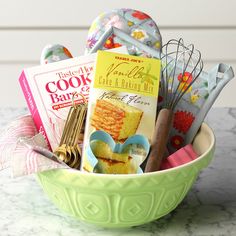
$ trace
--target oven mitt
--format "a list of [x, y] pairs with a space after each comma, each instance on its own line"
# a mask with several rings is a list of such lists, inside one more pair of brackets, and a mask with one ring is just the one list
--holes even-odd
[[158, 28], [156, 24], [150, 16], [140, 11], [135, 10], [131, 9], [121, 9], [117, 9], [104, 13], [100, 14], [93, 22], [89, 30], [86, 46], [85, 54], [95, 52], [99, 49], [104, 50], [122, 46], [126, 46], [130, 55], [144, 56], [145, 57], [151, 54], [147, 51], [150, 49], [159, 56], [162, 44], [161, 36]]
[[69, 50], [65, 47], [63, 45], [57, 44], [52, 44], [45, 46], [41, 54], [40, 63], [42, 64], [46, 64], [55, 62], [71, 58], [73, 57]]
[[[161, 36], [158, 28], [155, 22], [146, 14], [140, 11], [129, 9], [117, 9], [109, 12], [100, 14], [93, 22], [89, 30], [85, 54], [96, 52], [98, 49], [103, 50], [114, 48], [122, 46], [126, 46], [130, 55], [144, 56], [145, 57], [152, 56], [159, 58], [162, 44]], [[58, 44], [52, 44], [45, 47], [42, 52], [40, 62], [43, 64], [51, 63], [71, 58], [72, 56], [68, 49], [62, 45]]]
[[[96, 52], [99, 49], [104, 50], [122, 46], [126, 46], [130, 55], [144, 56], [145, 57], [150, 56], [159, 58], [162, 44], [161, 36], [158, 28], [155, 22], [146, 14], [137, 10], [127, 9], [117, 9], [109, 12], [100, 14], [93, 22], [89, 30], [85, 54]], [[42, 52], [40, 62], [43, 64], [51, 63], [67, 59], [72, 57], [70, 51], [62, 45], [58, 44], [52, 44], [45, 47]]]
[[[193, 84], [188, 89], [182, 98], [177, 105], [174, 111], [174, 115], [173, 126], [170, 133], [168, 145], [168, 149], [170, 153], [173, 153], [184, 146], [192, 142], [202, 123], [205, 117], [212, 106], [214, 102], [225, 85], [234, 77], [234, 73], [232, 67], [228, 65], [221, 63], [212, 68], [208, 73], [203, 71]], [[176, 72], [177, 78], [174, 79], [177, 83], [173, 86], [177, 86], [178, 78], [181, 71], [177, 66]]]

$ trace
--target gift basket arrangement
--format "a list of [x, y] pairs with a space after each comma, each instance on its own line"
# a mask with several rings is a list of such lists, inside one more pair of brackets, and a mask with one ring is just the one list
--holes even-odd
[[116, 9], [98, 16], [92, 24], [88, 34], [85, 55], [74, 58], [67, 48], [60, 44], [48, 45], [43, 49], [40, 66], [24, 69], [19, 80], [31, 114], [21, 117], [9, 125], [0, 137], [0, 169], [11, 168], [13, 176], [19, 176], [37, 173], [37, 177], [45, 192], [58, 208], [82, 221], [105, 227], [127, 227], [139, 225], [155, 220], [167, 214], [178, 206], [196, 180], [200, 171], [209, 164], [213, 156], [215, 145], [215, 137], [210, 127], [202, 121], [222, 89], [234, 76], [232, 68], [222, 63], [217, 65], [208, 73], [203, 70], [203, 63], [200, 52], [191, 44], [185, 46], [184, 39], [172, 39], [162, 44], [161, 33], [152, 18], [143, 12], [131, 9]]

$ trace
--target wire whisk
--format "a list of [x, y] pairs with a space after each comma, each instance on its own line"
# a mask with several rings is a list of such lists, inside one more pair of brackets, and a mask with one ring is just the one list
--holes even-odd
[[197, 79], [201, 73], [203, 69], [203, 62], [201, 58], [201, 54], [199, 50], [195, 49], [193, 44], [185, 46], [182, 38], [178, 40], [173, 39], [169, 40], [162, 48], [162, 54], [161, 58], [162, 62], [162, 73], [160, 89], [160, 93], [163, 97], [162, 108], [167, 108], [173, 110], [186, 92], [190, 89], [192, 85]]
[[149, 172], [158, 171], [160, 167], [166, 148], [168, 138], [173, 121], [173, 112], [175, 108], [179, 102], [182, 98], [184, 94], [190, 91], [193, 84], [197, 80], [203, 69], [203, 62], [201, 58], [201, 52], [195, 49], [193, 44], [185, 46], [182, 38], [178, 40], [173, 39], [169, 40], [162, 48], [162, 53], [161, 57], [162, 65], [162, 71], [161, 76], [160, 89], [159, 93], [162, 98], [162, 100], [158, 108], [157, 114], [157, 118], [155, 128], [151, 142], [151, 150], [148, 158], [146, 167], [145, 168], [145, 172]]

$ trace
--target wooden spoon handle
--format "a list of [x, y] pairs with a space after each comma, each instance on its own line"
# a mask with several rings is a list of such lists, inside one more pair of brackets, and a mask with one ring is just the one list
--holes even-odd
[[145, 168], [145, 172], [151, 172], [158, 171], [160, 168], [161, 163], [165, 152], [169, 134], [172, 125], [173, 119], [173, 111], [169, 109], [164, 109], [163, 109], [159, 112], [156, 123], [154, 131], [151, 142], [151, 150], [148, 158], [146, 167]]

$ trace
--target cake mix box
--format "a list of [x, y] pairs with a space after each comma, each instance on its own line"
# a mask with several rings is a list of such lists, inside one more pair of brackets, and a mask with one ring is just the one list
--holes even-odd
[[[72, 97], [75, 92], [78, 94], [82, 94], [84, 98], [79, 95], [74, 95], [74, 101], [76, 104], [85, 102], [89, 95], [90, 85], [93, 79], [93, 68], [96, 57], [96, 54], [89, 54], [91, 55], [82, 56], [75, 58], [40, 66], [33, 67], [28, 69], [24, 69], [19, 79], [20, 84], [27, 102], [29, 108], [37, 128], [44, 136], [50, 149], [54, 150], [58, 147], [63, 130], [65, 122], [69, 109], [72, 104]], [[126, 47], [121, 47], [114, 50], [124, 53], [128, 53]]]
[[155, 124], [157, 103], [160, 75], [160, 60], [152, 58], [145, 58], [104, 51], [98, 51], [97, 56], [93, 82], [92, 84], [88, 107], [88, 111], [86, 123], [82, 164], [82, 169], [89, 172], [112, 173], [132, 173], [137, 171], [137, 163], [134, 165], [130, 163], [136, 159], [137, 150], [143, 152], [139, 158], [138, 162], [142, 162], [147, 156], [148, 148], [147, 141], [150, 143]]

